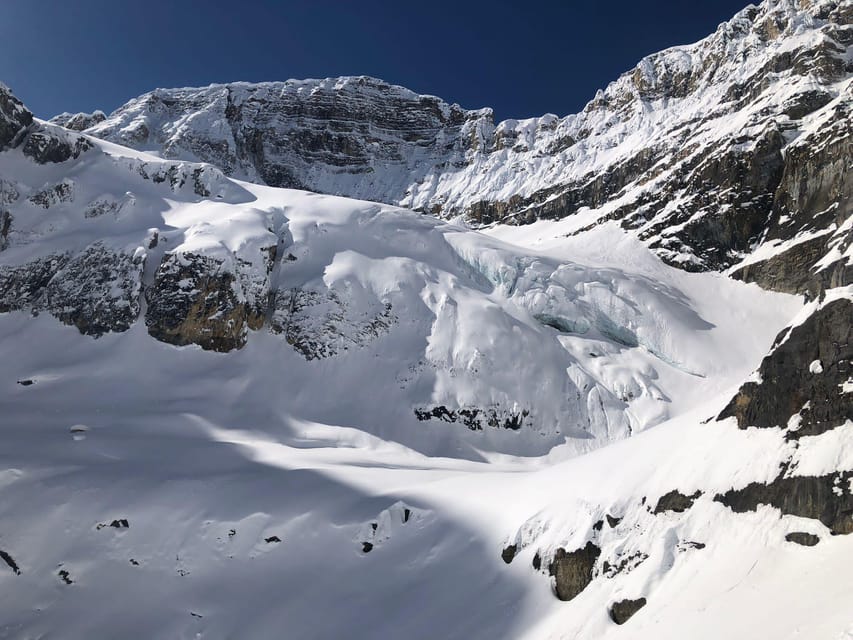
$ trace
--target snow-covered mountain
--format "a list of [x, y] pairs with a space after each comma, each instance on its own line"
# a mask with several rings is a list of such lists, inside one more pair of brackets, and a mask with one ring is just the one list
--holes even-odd
[[[364, 76], [273, 83], [216, 85], [198, 89], [159, 89], [134, 99], [88, 130], [92, 135], [171, 158], [209, 161], [237, 178], [400, 205], [450, 218], [462, 214], [473, 222], [521, 224], [540, 219], [574, 218], [573, 232], [613, 219], [647, 243], [664, 261], [689, 270], [725, 269], [738, 264], [761, 243], [776, 250], [785, 242], [787, 266], [827, 254], [845, 238], [826, 233], [830, 218], [840, 227], [850, 214], [849, 203], [853, 185], [842, 159], [851, 155], [852, 12], [849, 2], [836, 0], [768, 0], [747, 8], [702, 41], [651, 55], [602, 91], [579, 114], [494, 122], [489, 108], [471, 111]], [[778, 278], [779, 258], [739, 270], [739, 277], [790, 290], [789, 278]], [[840, 267], [836, 262], [817, 277], [802, 264], [795, 290], [827, 283]]]
[[62, 637], [219, 638], [803, 638], [849, 640], [853, 629], [853, 399], [850, 79], [853, 3], [770, 0], [746, 9], [702, 42], [653, 55], [598, 95], [580, 115], [493, 124], [489, 110], [472, 112], [365, 77], [154, 91], [111, 114], [64, 114], [52, 123], [36, 120], [7, 87], [0, 86], [0, 392], [0, 638]]
[[[569, 438], [573, 451], [587, 450], [657, 425], [728, 379], [742, 379], [771, 344], [765, 323], [779, 330], [797, 306], [713, 275], [693, 276], [669, 270], [650, 276], [612, 267], [582, 264], [531, 252], [458, 226], [389, 206], [236, 182], [211, 165], [164, 160], [72, 133], [49, 124], [36, 123], [18, 148], [0, 154], [5, 220], [0, 268], [0, 309], [48, 313], [89, 336], [128, 331], [139, 321], [157, 341], [224, 352], [242, 349], [257, 332], [271, 334], [304, 383], [314, 375], [317, 389], [333, 383], [347, 408], [320, 404], [309, 394], [304, 416], [336, 424], [346, 422], [435, 455], [480, 457], [480, 450], [539, 456]], [[29, 153], [30, 141], [38, 137], [83, 150], [78, 158], [53, 163]], [[739, 313], [719, 309], [720, 297], [730, 296]], [[423, 421], [443, 434], [425, 436]], [[754, 323], [755, 331], [743, 331], [743, 322]]]

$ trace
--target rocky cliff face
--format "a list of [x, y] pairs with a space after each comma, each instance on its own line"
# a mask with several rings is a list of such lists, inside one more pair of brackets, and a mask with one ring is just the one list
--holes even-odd
[[[370, 77], [346, 77], [317, 80], [216, 85], [201, 89], [159, 89], [135, 99], [103, 121], [88, 128], [86, 132], [134, 148], [158, 150], [165, 157], [208, 161], [224, 169], [227, 174], [275, 186], [292, 187], [392, 203], [402, 202], [413, 176], [468, 165], [466, 154], [476, 145], [483, 129], [491, 127], [491, 110], [470, 112], [431, 96], [424, 96]], [[57, 117], [59, 123], [69, 119], [66, 114]]]
[[5, 85], [0, 85], [0, 150], [16, 146], [33, 122], [33, 116]]
[[723, 412], [720, 417], [736, 417], [739, 427], [783, 428], [791, 439], [819, 435], [853, 420], [853, 345], [850, 340], [853, 327], [853, 303], [849, 297], [838, 297], [824, 305], [820, 305], [799, 324], [785, 330], [777, 339], [777, 344], [758, 369], [758, 380], [745, 383]]
[[[759, 6], [745, 9], [703, 41], [651, 55], [596, 96], [580, 114], [494, 123], [489, 109], [471, 111], [367, 77], [212, 86], [204, 89], [157, 90], [133, 100], [87, 132], [132, 147], [157, 149], [167, 157], [208, 160], [237, 177], [402, 205], [448, 217], [463, 214], [475, 224], [521, 224], [540, 219], [561, 219], [587, 212], [575, 231], [613, 219], [648, 243], [665, 262], [690, 270], [725, 269], [737, 265], [759, 245], [799, 244], [807, 233], [835, 226], [835, 233], [804, 254], [798, 249], [770, 264], [754, 263], [737, 275], [784, 291], [850, 281], [847, 270], [816, 263], [840, 241], [838, 231], [850, 215], [851, 172], [845, 169], [849, 154], [853, 28], [850, 4], [833, 0], [766, 0]], [[789, 273], [779, 279], [780, 259]]]
[[102, 122], [106, 119], [106, 115], [103, 111], [97, 110], [92, 113], [87, 113], [81, 112], [74, 114], [67, 112], [58, 115], [51, 118], [49, 122], [73, 131], [83, 131], [96, 125]]

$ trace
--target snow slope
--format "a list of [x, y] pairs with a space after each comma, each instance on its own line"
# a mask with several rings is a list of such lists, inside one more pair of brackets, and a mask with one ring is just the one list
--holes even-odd
[[[695, 45], [655, 54], [608, 88], [581, 115], [490, 125], [488, 112], [470, 112], [365, 77], [153, 93], [109, 118], [64, 115], [68, 129], [38, 121], [0, 84], [0, 627], [0, 638], [615, 638], [852, 639], [853, 631], [853, 436], [849, 192], [849, 56], [850, 2], [764, 0]], [[516, 227], [498, 225], [478, 230], [390, 205], [242, 182], [227, 174], [287, 184], [300, 156], [238, 167], [200, 132], [263, 156], [270, 150], [230, 126], [253, 109], [274, 117], [262, 140], [281, 134], [309, 157], [310, 178], [325, 190], [444, 210], [504, 196], [534, 217], [573, 202], [573, 216]], [[359, 125], [319, 151], [329, 118], [287, 112], [302, 101], [332, 118], [355, 111]], [[762, 223], [743, 248], [702, 244], [754, 219]], [[588, 177], [610, 183], [602, 206], [577, 206]], [[157, 155], [80, 134], [81, 127], [115, 127], [120, 119], [120, 139]], [[679, 157], [665, 153], [684, 125], [704, 144]], [[729, 272], [782, 294], [691, 267], [722, 268], [743, 260]], [[556, 175], [580, 181], [563, 193], [546, 193]], [[662, 139], [664, 161], [636, 149]], [[754, 190], [772, 169], [783, 186]], [[359, 140], [373, 146], [368, 163], [357, 152]], [[688, 171], [706, 182], [671, 183]], [[221, 166], [196, 162], [215, 150]]]
[[[704, 497], [687, 514], [650, 515], [643, 506], [672, 488], [720, 490], [771, 477], [792, 448], [778, 431], [739, 431], [731, 422], [701, 424], [722, 405], [719, 399], [635, 437], [561, 463], [506, 457], [488, 463], [428, 456], [349, 424], [320, 423], [275, 409], [274, 399], [314, 395], [316, 403], [333, 402], [344, 394], [336, 387], [291, 386], [280, 342], [269, 334], [254, 336], [243, 350], [225, 355], [153, 342], [139, 326], [93, 340], [43, 315], [6, 314], [0, 320], [4, 359], [0, 548], [14, 558], [22, 575], [0, 568], [0, 636], [78, 638], [107, 635], [153, 638], [200, 637], [387, 638], [601, 638], [807, 637], [842, 640], [850, 630], [851, 536], [830, 536], [818, 521], [780, 515], [770, 507], [739, 515]], [[533, 554], [580, 541], [604, 512], [623, 519], [614, 530], [606, 524], [600, 542], [606, 558], [642, 551], [650, 558], [629, 574], [598, 579], [572, 603], [555, 599], [550, 579], [529, 567]], [[826, 452], [810, 446], [808, 472], [853, 468], [850, 423]], [[616, 599], [645, 596], [650, 603], [622, 628], [608, 621], [606, 607]], [[818, 547], [804, 548], [783, 540], [789, 531], [809, 531], [821, 537]], [[510, 566], [501, 561], [500, 552], [510, 542], [525, 545]], [[37, 381], [27, 388], [13, 382], [21, 374]], [[125, 518], [129, 528], [109, 527]]]
[[[0, 154], [11, 220], [0, 262], [4, 286], [29, 279], [10, 269], [56, 255], [124, 255], [134, 256], [126, 288], [77, 288], [79, 273], [65, 265], [21, 310], [0, 314], [2, 431], [0, 565], [0, 637], [295, 637], [597, 638], [602, 637], [794, 637], [800, 628], [814, 638], [840, 639], [849, 633], [850, 538], [828, 536], [825, 525], [765, 508], [737, 515], [710, 495], [774, 477], [780, 463], [797, 454], [802, 471], [817, 474], [851, 470], [850, 424], [792, 448], [780, 430], [739, 430], [732, 420], [709, 423], [770, 346], [771, 339], [801, 308], [800, 300], [710, 274], [689, 274], [663, 265], [640, 243], [611, 226], [564, 246], [519, 235], [516, 244], [393, 207], [235, 182], [211, 166], [169, 162], [94, 140], [92, 149], [67, 162], [36, 164], [16, 148]], [[148, 292], [164, 288], [163, 265], [193, 264], [194, 256], [209, 256], [241, 296], [289, 292], [288, 305], [269, 304], [263, 323], [227, 352], [154, 340]], [[580, 546], [591, 536], [610, 563], [649, 556], [631, 571], [609, 577], [600, 561], [592, 584], [569, 604], [554, 597], [554, 580], [529, 566], [535, 552], [546, 566], [558, 549]], [[454, 410], [472, 406], [531, 411], [521, 428], [474, 427], [444, 419], [416, 420], [414, 411], [442, 403]], [[705, 493], [686, 514], [651, 514], [649, 505], [673, 488]], [[616, 599], [641, 596], [649, 602], [624, 628], [609, 621], [607, 609]], [[786, 532], [806, 530], [822, 538], [811, 550], [785, 541]], [[110, 325], [126, 301], [138, 300], [138, 317], [126, 327]], [[318, 296], [297, 313], [290, 301], [295, 290]], [[113, 306], [81, 305], [83, 301], [106, 290]], [[593, 526], [606, 514], [622, 519], [614, 529]], [[519, 548], [510, 566], [500, 556], [508, 544]], [[83, 297], [75, 302], [54, 292], [68, 290]], [[94, 317], [104, 329], [90, 336]]]
[[[83, 331], [113, 322], [116, 311], [99, 314], [100, 298], [89, 302], [94, 317], [81, 322], [69, 309], [67, 290], [79, 296], [116, 296], [114, 306], [137, 311], [153, 335], [163, 338], [154, 311], [172, 286], [163, 274], [174, 264], [190, 264], [198, 255], [216, 263], [216, 273], [233, 274], [235, 298], [260, 311], [260, 326], [246, 327], [230, 346], [237, 348], [269, 331], [277, 338], [269, 366], [279, 361], [280, 373], [261, 367], [245, 386], [263, 412], [281, 411], [332, 424], [350, 424], [430, 454], [478, 458], [486, 451], [538, 456], [565, 442], [569, 453], [584, 451], [645, 429], [675, 415], [709, 393], [733, 385], [748, 374], [799, 304], [795, 298], [760, 291], [713, 274], [689, 275], [666, 269], [652, 277], [613, 266], [592, 266], [521, 249], [470, 230], [388, 206], [235, 182], [211, 166], [163, 161], [95, 140], [95, 148], [70, 165], [35, 165], [16, 150], [0, 155], [0, 170], [18, 195], [9, 208], [12, 220], [0, 266], [9, 283], [24, 278], [16, 269], [64, 256], [114, 255], [128, 257], [125, 288], [106, 292], [73, 270], [77, 257], [52, 277], [45, 293], [31, 304], [34, 311], [46, 310]], [[200, 285], [185, 275], [174, 287], [190, 296]], [[335, 403], [320, 402], [313, 389], [337, 388]], [[271, 392], [274, 387], [310, 390], [285, 396]], [[41, 193], [57, 194], [66, 194], [44, 203]], [[110, 262], [105, 278], [115, 278], [116, 268]], [[470, 420], [462, 412], [480, 412]], [[636, 255], [649, 255], [638, 245]]]

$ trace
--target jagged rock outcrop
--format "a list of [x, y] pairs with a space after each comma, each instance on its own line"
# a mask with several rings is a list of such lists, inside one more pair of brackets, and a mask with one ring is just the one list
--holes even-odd
[[820, 542], [820, 538], [816, 535], [805, 532], [792, 532], [785, 535], [785, 540], [803, 546], [811, 547], [816, 545]]
[[223, 260], [200, 254], [183, 253], [166, 255], [157, 270], [153, 285], [146, 290], [147, 309], [145, 319], [149, 334], [161, 341], [177, 345], [197, 344], [205, 349], [225, 352], [240, 348], [245, 344], [249, 329], [258, 329], [263, 324], [265, 308], [248, 300], [238, 278]]
[[740, 428], [754, 427], [767, 428], [776, 427], [787, 428], [790, 439], [818, 435], [853, 420], [853, 393], [844, 390], [853, 375], [853, 321], [853, 301], [846, 298], [837, 298], [820, 307], [802, 323], [784, 331], [778, 336], [774, 350], [763, 360], [758, 370], [759, 381], [747, 381], [720, 415], [720, 418], [735, 417]]
[[76, 326], [83, 334], [97, 336], [114, 331], [119, 332], [128, 330], [139, 315], [144, 259], [140, 256], [112, 250], [100, 243], [95, 243], [82, 252], [70, 258], [59, 272], [53, 276], [44, 291], [43, 308], [66, 324]]
[[621, 625], [628, 621], [633, 615], [647, 604], [646, 598], [639, 598], [637, 599], [625, 599], [612, 604], [609, 610], [610, 619], [617, 624]]
[[850, 254], [853, 232], [850, 221], [853, 210], [853, 174], [850, 170], [849, 160], [853, 155], [853, 100], [848, 87], [842, 95], [816, 116], [811, 128], [786, 148], [784, 172], [775, 193], [770, 222], [766, 231], [765, 248], [772, 250], [779, 247], [771, 257], [761, 260], [748, 260], [747, 264], [733, 273], [733, 277], [756, 282], [764, 288], [794, 293], [807, 293], [813, 299], [826, 289], [853, 284]]
[[570, 552], [562, 548], [558, 548], [549, 567], [549, 574], [554, 577], [555, 593], [560, 600], [567, 601], [571, 600], [581, 593], [593, 580], [593, 571], [597, 560], [601, 553], [601, 549], [589, 540], [584, 547]]
[[683, 512], [690, 508], [695, 500], [701, 495], [701, 491], [697, 491], [691, 495], [687, 495], [683, 494], [677, 490], [673, 490], [660, 497], [653, 511], [654, 514], [659, 514], [668, 511], [679, 513]]
[[68, 256], [60, 254], [41, 258], [22, 265], [6, 265], [0, 266], [0, 313], [38, 308], [39, 302], [52, 278], [68, 261]]
[[486, 427], [506, 429], [516, 431], [535, 421], [530, 416], [530, 411], [526, 409], [520, 410], [496, 406], [483, 408], [473, 407], [464, 407], [454, 410], [441, 405], [428, 408], [417, 408], [413, 411], [418, 421], [438, 420], [451, 423], [460, 423], [472, 431], [481, 431]]
[[850, 485], [853, 475], [850, 471], [829, 474], [822, 476], [786, 476], [782, 473], [773, 481], [769, 483], [754, 482], [741, 489], [734, 489], [716, 496], [715, 500], [740, 513], [757, 510], [758, 505], [765, 504], [779, 509], [781, 513], [818, 520], [826, 526], [833, 535], [853, 533], [853, 492]]
[[66, 179], [54, 185], [47, 186], [35, 192], [28, 197], [29, 202], [42, 208], [47, 209], [57, 204], [71, 202], [74, 194], [74, 182], [68, 179]]
[[107, 332], [127, 330], [139, 315], [139, 296], [141, 289], [143, 262], [141, 257], [111, 249], [101, 243], [94, 243], [78, 254], [61, 254], [47, 256], [19, 266], [0, 265], [0, 312], [27, 310], [37, 313], [46, 311], [65, 323], [77, 327], [81, 333], [97, 337]]
[[0, 151], [21, 146], [23, 153], [39, 164], [63, 162], [69, 159], [78, 157], [82, 153], [92, 148], [92, 144], [83, 136], [77, 135], [56, 127], [44, 126], [35, 121], [32, 114], [6, 86], [0, 83]]
[[106, 120], [106, 114], [100, 110], [96, 110], [91, 113], [80, 112], [75, 114], [67, 112], [55, 116], [49, 120], [49, 122], [73, 131], [83, 131]]
[[270, 325], [273, 333], [283, 335], [289, 344], [307, 360], [327, 358], [347, 350], [363, 346], [371, 342], [388, 331], [395, 321], [390, 303], [383, 303], [378, 300], [371, 301], [357, 300], [332, 290], [318, 290], [300, 287], [276, 291]]
[[82, 136], [70, 134], [60, 129], [49, 129], [38, 124], [27, 135], [22, 150], [24, 154], [39, 164], [60, 163], [77, 158], [83, 153], [93, 148], [92, 143]]
[[631, 572], [648, 559], [648, 554], [640, 551], [636, 551], [632, 553], [624, 553], [608, 560], [604, 560], [602, 564], [602, 570], [601, 572], [604, 577], [612, 579], [621, 574]]
[[5, 85], [0, 84], [0, 151], [10, 147], [16, 146], [33, 122], [33, 115]]

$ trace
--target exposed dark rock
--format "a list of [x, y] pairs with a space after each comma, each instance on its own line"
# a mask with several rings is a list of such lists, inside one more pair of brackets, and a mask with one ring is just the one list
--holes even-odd
[[592, 527], [593, 531], [599, 532], [603, 529], [604, 520], [602, 519], [595, 522]]
[[692, 541], [682, 541], [677, 545], [678, 551], [685, 551], [693, 549], [698, 550], [704, 549], [707, 545], [704, 543]]
[[628, 621], [633, 615], [647, 604], [646, 598], [640, 598], [635, 600], [627, 599], [613, 603], [609, 610], [609, 615], [612, 621], [619, 625], [621, 625]]
[[365, 346], [387, 332], [396, 320], [390, 304], [376, 300], [365, 307], [354, 307], [351, 302], [333, 290], [316, 290], [295, 288], [276, 292], [270, 328], [273, 333], [282, 334], [290, 345], [307, 360], [312, 360], [332, 357], [344, 351]]
[[18, 266], [0, 266], [0, 314], [12, 311], [35, 309], [39, 308], [40, 300], [49, 282], [54, 276], [68, 261], [68, 255], [52, 255]]
[[[698, 166], [691, 168], [685, 184], [674, 183], [672, 190], [682, 192], [686, 198], [673, 215], [661, 218], [660, 222], [640, 234], [640, 238], [651, 239], [657, 234], [663, 234], [661, 240], [652, 240], [650, 244], [667, 264], [692, 270], [723, 269], [738, 262], [742, 254], [752, 248], [765, 230], [774, 192], [782, 177], [784, 162], [781, 151], [785, 141], [777, 128], [771, 126], [754, 139], [735, 139], [726, 147], [704, 152]], [[695, 256], [699, 262], [691, 264], [682, 262], [679, 253], [685, 250]], [[664, 199], [659, 205], [667, 205]]]
[[95, 243], [76, 255], [52, 255], [18, 266], [0, 266], [0, 313], [19, 310], [47, 311], [63, 322], [77, 327], [81, 333], [97, 337], [107, 332], [127, 330], [139, 315], [139, 297], [143, 265], [142, 260], [126, 253], [116, 252], [100, 243]]
[[504, 548], [501, 554], [501, 558], [506, 564], [510, 564], [514, 558], [517, 552], [517, 545], [513, 544]]
[[33, 116], [15, 96], [4, 86], [0, 84], [0, 151], [17, 145], [27, 130], [33, 124]]
[[21, 571], [19, 567], [15, 561], [10, 554], [0, 549], [0, 559], [2, 559], [16, 575], [21, 575]]
[[783, 106], [783, 113], [791, 119], [799, 119], [827, 105], [833, 98], [832, 94], [826, 91], [818, 90], [810, 90], [798, 94], [788, 99]]
[[12, 228], [13, 216], [7, 211], [0, 211], [0, 251], [1, 251], [7, 248], [9, 244], [9, 235]]
[[698, 490], [693, 494], [688, 496], [679, 492], [678, 490], [673, 490], [660, 497], [653, 511], [654, 514], [659, 514], [668, 511], [673, 511], [679, 513], [683, 512], [690, 508], [695, 500], [702, 494]]
[[[191, 156], [222, 167], [228, 174], [248, 176], [274, 186], [317, 189], [311, 181], [318, 171], [357, 176], [373, 173], [376, 169], [398, 170], [406, 165], [407, 156], [416, 149], [437, 164], [446, 161], [448, 153], [461, 156], [464, 149], [476, 143], [476, 135], [469, 139], [463, 130], [480, 121], [491, 123], [491, 112], [469, 112], [429, 96], [420, 96], [373, 78], [363, 77], [301, 82], [220, 85], [201, 90], [157, 90], [118, 110], [108, 121], [91, 132], [132, 147], [165, 141], [163, 156], [174, 158]], [[177, 136], [161, 128], [172, 119], [199, 109], [216, 112], [216, 118], [227, 124], [228, 131], [221, 137], [204, 128], [187, 127]], [[133, 118], [132, 126], [114, 124], [125, 117]], [[137, 108], [141, 108], [143, 117], [135, 118]], [[348, 191], [340, 195], [359, 195]]]
[[[853, 394], [840, 392], [842, 384], [848, 380], [853, 372], [853, 345], [851, 341], [853, 310], [853, 302], [843, 298], [832, 301], [816, 311], [805, 322], [781, 333], [777, 339], [777, 346], [762, 362], [758, 371], [760, 382], [746, 382], [720, 415], [719, 419], [735, 417], [741, 430], [751, 426], [761, 428], [786, 427], [791, 416], [799, 415], [793, 430], [787, 434], [793, 438], [817, 435], [841, 425], [847, 420], [853, 420]], [[819, 362], [821, 373], [812, 372], [814, 362]]]
[[769, 484], [754, 482], [741, 489], [732, 489], [723, 494], [718, 494], [714, 499], [738, 513], [756, 510], [760, 503], [773, 506], [785, 514], [819, 520], [834, 534], [846, 534], [853, 533], [853, 493], [849, 487], [853, 472], [840, 472], [823, 476], [803, 476], [785, 477], [781, 475]]
[[489, 407], [485, 409], [469, 407], [452, 410], [443, 405], [438, 405], [431, 408], [414, 408], [415, 417], [420, 421], [425, 421], [434, 419], [452, 423], [461, 423], [473, 431], [480, 431], [486, 426], [497, 428], [502, 428], [516, 431], [526, 424], [530, 412], [525, 409], [520, 412], [506, 410], [499, 407]]
[[786, 150], [784, 172], [775, 195], [766, 238], [768, 242], [791, 240], [803, 234], [818, 234], [763, 262], [751, 264], [735, 272], [733, 277], [756, 282], [763, 287], [786, 292], [807, 293], [812, 298], [818, 297], [824, 289], [849, 285], [853, 280], [853, 271], [843, 259], [817, 270], [815, 264], [835, 246], [845, 250], [853, 240], [848, 232], [840, 230], [853, 211], [853, 179], [846, 160], [853, 152], [853, 99], [836, 102], [824, 125], [807, 132]]
[[804, 546], [815, 546], [820, 542], [820, 538], [816, 535], [805, 532], [793, 532], [786, 534], [785, 539], [786, 541], [795, 543]]
[[46, 286], [40, 303], [42, 307], [66, 324], [76, 326], [81, 333], [97, 337], [105, 333], [127, 331], [140, 313], [139, 298], [142, 286], [143, 259], [124, 252], [117, 252], [100, 243], [95, 243], [67, 261], [59, 272], [54, 275]]
[[140, 566], [140, 563], [136, 560], [132, 558], [129, 561], [131, 565], [136, 566]]
[[614, 528], [621, 522], [622, 518], [619, 518], [606, 514], [606, 519], [610, 528]]
[[68, 585], [73, 584], [73, 580], [70, 577], [70, 572], [64, 569], [58, 570], [58, 576], [62, 582]]
[[839, 227], [853, 212], [853, 179], [847, 163], [853, 152], [853, 100], [847, 99], [834, 104], [823, 125], [802, 136], [786, 150], [785, 171], [774, 199], [773, 214], [767, 236], [768, 240], [789, 240], [804, 232], [824, 230], [834, 223]]
[[602, 564], [602, 575], [608, 578], [612, 578], [622, 573], [628, 573], [648, 559], [648, 555], [639, 551], [633, 553], [617, 556], [612, 563], [606, 559]]
[[97, 218], [108, 214], [117, 215], [120, 213], [123, 204], [121, 201], [105, 198], [93, 201], [88, 205], [84, 211], [84, 217], [88, 219]]
[[403, 521], [403, 523], [407, 523], [409, 521], [411, 514], [411, 510], [408, 508], [404, 508]]
[[32, 203], [46, 209], [57, 204], [71, 202], [74, 194], [74, 183], [70, 180], [66, 179], [59, 183], [40, 190], [29, 196], [28, 200]]
[[363, 542], [362, 545], [362, 552], [366, 554], [372, 551], [374, 547], [373, 543], [367, 542]]
[[269, 544], [272, 543], [279, 543], [282, 541], [281, 540], [278, 536], [274, 535], [269, 537], [265, 538], [265, 542]]
[[1, 178], [0, 179], [0, 205], [9, 205], [15, 203], [20, 197], [20, 193], [14, 182]]
[[161, 341], [177, 345], [197, 344], [204, 349], [225, 352], [241, 348], [245, 344], [248, 330], [260, 328], [264, 320], [264, 309], [248, 300], [240, 293], [238, 279], [221, 260], [200, 254], [166, 254], [157, 270], [154, 283], [146, 292], [148, 307], [145, 319], [149, 334]]
[[102, 122], [107, 118], [103, 111], [96, 110], [91, 113], [86, 113], [82, 112], [74, 114], [68, 113], [62, 113], [50, 119], [49, 122], [73, 131], [82, 131]]
[[555, 593], [560, 600], [567, 601], [571, 600], [579, 594], [592, 582], [594, 566], [601, 553], [601, 549], [589, 540], [583, 548], [568, 552], [561, 548], [557, 549], [552, 561], [549, 565], [549, 574], [555, 577]]
[[39, 128], [31, 131], [27, 136], [22, 150], [24, 154], [39, 164], [60, 163], [73, 159], [77, 159], [81, 154], [93, 148], [93, 144], [84, 137], [53, 129]]
[[182, 190], [187, 184], [191, 184], [193, 193], [198, 196], [206, 198], [211, 195], [210, 186], [222, 183], [225, 179], [224, 175], [218, 167], [207, 165], [199, 166], [195, 163], [185, 163], [139, 162], [136, 167], [136, 171], [143, 179], [151, 181], [156, 184], [168, 184], [171, 190], [176, 193]]
[[539, 571], [541, 568], [541, 557], [538, 551], [534, 554], [534, 556], [532, 560], [532, 565], [534, 569], [535, 570]]
[[730, 274], [733, 278], [747, 282], [754, 282], [765, 289], [789, 293], [801, 294], [807, 292], [810, 282], [817, 277], [811, 268], [826, 254], [829, 235], [824, 235], [797, 244], [789, 249], [766, 260], [749, 264]]
[[129, 528], [129, 523], [128, 519], [123, 518], [121, 519], [116, 519], [112, 520], [109, 524], [103, 523], [99, 523], [96, 528], [98, 530], [109, 527], [118, 529]]
[[25, 379], [21, 380], [18, 380], [17, 383], [18, 384], [22, 386], [30, 386], [36, 383], [35, 382], [35, 381], [31, 379]]

